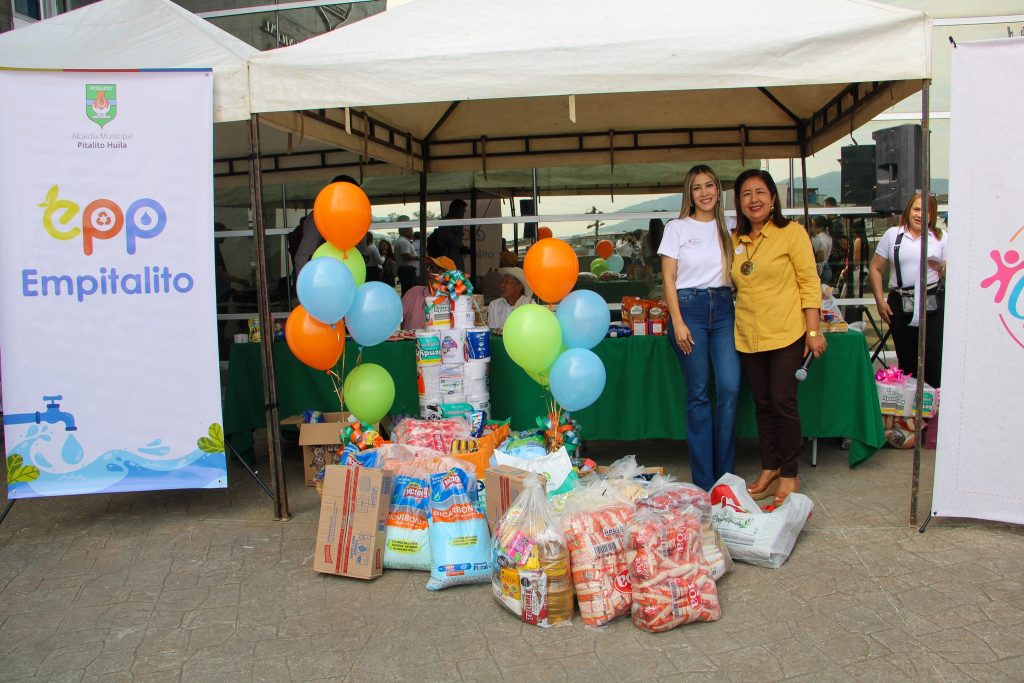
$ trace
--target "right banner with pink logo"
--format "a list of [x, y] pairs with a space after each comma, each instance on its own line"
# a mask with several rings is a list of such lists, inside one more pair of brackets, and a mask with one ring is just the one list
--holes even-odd
[[1006, 75], [1024, 72], [1024, 38], [963, 44], [952, 50], [952, 81], [950, 127], [950, 174], [948, 267], [940, 414], [932, 510], [933, 516], [974, 518], [1024, 524], [1024, 417], [1021, 413], [1021, 390], [1024, 385], [1024, 171], [1021, 152], [1024, 148], [1024, 90]]

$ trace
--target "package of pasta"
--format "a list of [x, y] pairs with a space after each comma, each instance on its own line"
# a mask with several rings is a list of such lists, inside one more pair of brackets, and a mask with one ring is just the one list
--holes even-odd
[[731, 555], [723, 538], [713, 525], [711, 499], [707, 492], [693, 484], [675, 481], [671, 476], [654, 476], [651, 481], [649, 490], [645, 496], [636, 501], [638, 508], [652, 508], [662, 510], [677, 510], [692, 507], [699, 515], [702, 550], [713, 577], [716, 581], [733, 568]]
[[476, 477], [461, 468], [453, 468], [446, 472], [431, 474], [429, 478], [430, 492], [429, 506], [430, 514], [428, 530], [431, 566], [431, 577], [427, 584], [428, 590], [437, 590], [457, 585], [473, 583], [486, 583], [491, 579], [490, 548], [490, 538], [485, 516], [476, 505]]
[[544, 627], [571, 622], [573, 614], [573, 591], [568, 550], [565, 537], [539, 478], [529, 476], [524, 482], [522, 491], [496, 525], [492, 545], [492, 590], [496, 600], [524, 622]]
[[580, 487], [567, 497], [561, 524], [569, 550], [573, 582], [582, 619], [587, 627], [602, 628], [615, 618], [631, 614], [632, 591], [627, 562], [626, 531], [636, 509], [599, 478], [593, 483]]
[[628, 527], [628, 565], [633, 594], [632, 621], [638, 628], [653, 632], [663, 632], [684, 624], [700, 621], [714, 621], [720, 619], [721, 611], [716, 584], [702, 551], [699, 513], [694, 507], [661, 511], [649, 508], [639, 510]]

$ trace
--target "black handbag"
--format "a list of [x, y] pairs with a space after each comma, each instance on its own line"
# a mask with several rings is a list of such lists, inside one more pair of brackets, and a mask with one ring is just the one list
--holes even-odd
[[[899, 255], [899, 250], [905, 231], [901, 231], [897, 236], [894, 246], [894, 266], [897, 284], [901, 300], [901, 309], [904, 314], [911, 315], [914, 313], [914, 291], [904, 291], [903, 281], [901, 271]], [[932, 312], [938, 310], [938, 300], [936, 294], [938, 287], [937, 285], [934, 291], [926, 292], [926, 301], [925, 308], [926, 312]]]

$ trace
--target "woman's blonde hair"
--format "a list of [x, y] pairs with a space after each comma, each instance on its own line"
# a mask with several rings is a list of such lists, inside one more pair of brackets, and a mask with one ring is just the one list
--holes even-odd
[[[929, 195], [928, 199], [927, 222], [929, 228], [932, 234], [938, 239], [942, 239], [942, 231], [937, 226], [937, 202], [935, 196]], [[905, 228], [910, 225], [911, 215], [911, 210], [914, 202], [921, 198], [921, 193], [917, 191], [909, 200], [906, 205], [899, 224]], [[922, 206], [922, 214], [924, 212]]]
[[726, 280], [731, 282], [731, 267], [733, 259], [733, 253], [731, 236], [726, 223], [722, 198], [723, 194], [722, 184], [718, 175], [710, 166], [701, 164], [692, 167], [685, 176], [682, 197], [682, 203], [679, 218], [682, 219], [690, 216], [695, 213], [696, 207], [692, 198], [692, 185], [697, 175], [705, 174], [712, 178], [720, 195], [714, 209], [714, 215], [718, 230], [723, 270]]

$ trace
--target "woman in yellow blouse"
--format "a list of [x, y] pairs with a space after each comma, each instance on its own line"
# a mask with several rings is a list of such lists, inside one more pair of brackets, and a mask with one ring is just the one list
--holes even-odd
[[821, 290], [810, 239], [801, 225], [782, 216], [776, 183], [766, 171], [751, 169], [742, 173], [735, 182], [735, 204], [738, 208], [737, 225], [733, 236], [734, 256], [731, 273], [737, 291], [735, 333], [736, 346], [754, 398], [762, 463], [762, 475], [747, 489], [755, 500], [774, 496], [774, 505], [781, 505], [789, 494], [799, 490], [798, 467], [801, 439], [795, 373], [808, 353], [818, 357], [825, 351], [826, 343], [818, 328]]

